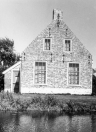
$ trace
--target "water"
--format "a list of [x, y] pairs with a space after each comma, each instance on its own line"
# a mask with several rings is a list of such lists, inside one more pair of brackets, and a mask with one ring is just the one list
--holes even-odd
[[38, 116], [34, 116], [30, 113], [18, 113], [0, 112], [0, 132], [96, 132], [96, 115], [81, 115], [69, 116], [67, 115], [55, 117], [49, 117], [48, 115]]

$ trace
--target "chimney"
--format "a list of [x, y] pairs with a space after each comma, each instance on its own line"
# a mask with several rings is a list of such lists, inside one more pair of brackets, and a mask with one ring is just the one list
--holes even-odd
[[59, 10], [55, 9], [53, 11], [53, 20], [59, 20], [57, 19], [62, 20], [63, 20], [63, 12]]

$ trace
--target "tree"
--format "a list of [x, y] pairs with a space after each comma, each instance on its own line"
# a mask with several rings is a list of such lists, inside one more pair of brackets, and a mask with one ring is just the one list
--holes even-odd
[[95, 76], [96, 72], [96, 69], [93, 69], [93, 73], [92, 80], [92, 95], [96, 95], [96, 74]]
[[20, 56], [18, 54], [17, 56], [15, 52], [14, 51], [14, 41], [7, 38], [3, 39], [5, 38], [1, 39], [0, 40], [0, 90], [3, 89], [4, 85], [4, 78], [2, 74], [2, 72], [14, 64], [18, 61], [20, 60]]

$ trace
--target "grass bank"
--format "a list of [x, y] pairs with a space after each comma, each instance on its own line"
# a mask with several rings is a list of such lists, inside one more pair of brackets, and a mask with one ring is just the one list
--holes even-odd
[[71, 114], [78, 114], [95, 113], [96, 111], [96, 96], [89, 96], [65, 95], [52, 95], [34, 94], [26, 94], [20, 95], [22, 94], [16, 94], [8, 93], [1, 92], [0, 95], [0, 110], [5, 111], [38, 111], [42, 113], [43, 112], [48, 112], [50, 114], [62, 114], [66, 113]]

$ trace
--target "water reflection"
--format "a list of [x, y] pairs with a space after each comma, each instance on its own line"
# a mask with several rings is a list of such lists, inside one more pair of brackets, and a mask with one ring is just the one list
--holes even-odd
[[0, 112], [0, 132], [96, 132], [96, 115], [90, 115], [82, 116], [84, 115], [78, 116], [67, 116], [67, 115], [55, 117], [51, 118], [46, 115], [37, 117], [33, 117], [32, 114], [26, 113], [8, 113]]

